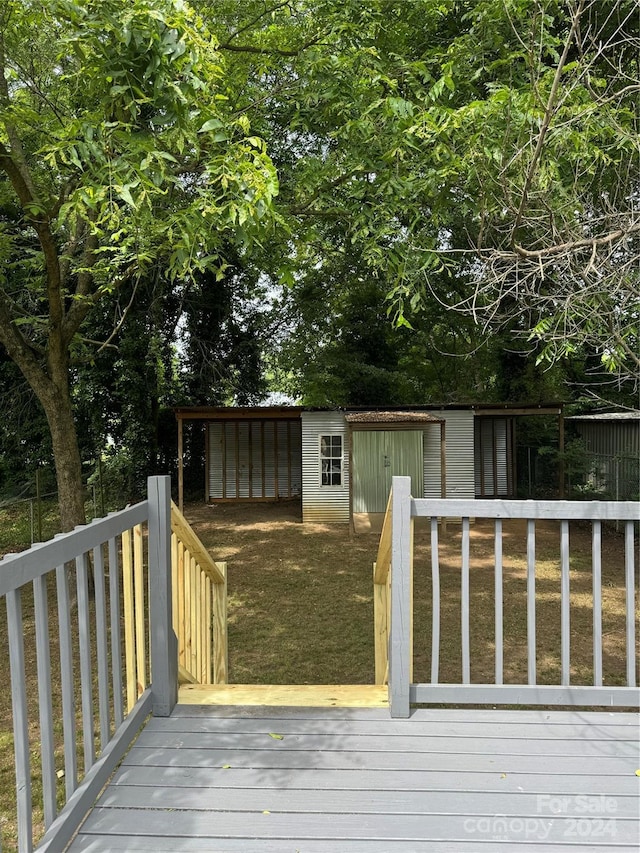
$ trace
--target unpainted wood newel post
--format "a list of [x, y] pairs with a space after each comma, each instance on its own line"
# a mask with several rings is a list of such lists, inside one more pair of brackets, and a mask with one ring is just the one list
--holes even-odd
[[392, 482], [393, 501], [392, 508], [391, 607], [391, 616], [389, 674], [389, 686], [391, 717], [409, 717], [410, 710], [411, 654], [411, 570], [412, 554], [411, 481], [410, 477], [393, 477]]
[[149, 562], [150, 612], [151, 632], [151, 674], [153, 701], [153, 713], [157, 716], [169, 716], [177, 702], [178, 675], [177, 670], [177, 642], [172, 623], [171, 532], [171, 484], [169, 476], [149, 477], [148, 484], [149, 518], [149, 540], [148, 544]]

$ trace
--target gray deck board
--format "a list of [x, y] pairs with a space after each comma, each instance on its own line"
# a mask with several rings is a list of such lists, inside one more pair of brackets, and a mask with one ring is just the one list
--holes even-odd
[[[638, 790], [638, 779], [628, 774], [614, 776], [557, 774], [551, 775], [514, 772], [508, 774], [450, 773], [446, 780], [446, 791], [466, 791], [481, 786], [482, 790], [502, 792], [527, 791], [535, 793], [562, 793], [570, 790], [574, 795], [590, 794], [596, 789], [602, 794], [635, 796]], [[216, 773], [210, 768], [146, 767], [134, 766], [121, 768], [113, 777], [112, 786], [154, 785], [158, 787], [178, 788], [183, 787], [246, 788], [284, 785], [287, 779], [275, 780], [271, 773], [268, 780], [260, 769], [234, 768], [233, 775], [225, 772]], [[335, 771], [315, 769], [295, 771], [295, 787], [300, 790], [313, 791], [327, 788], [341, 790], [363, 789], [375, 791], [389, 789], [389, 781], [384, 774], [374, 770], [359, 770], [341, 771], [337, 778]], [[393, 782], [395, 790], [435, 791], [445, 790], [441, 772], [428, 771], [394, 771]]]
[[[134, 747], [125, 759], [124, 763], [152, 766], [201, 767], [221, 768], [230, 767], [259, 768], [277, 773], [282, 770], [314, 768], [333, 769], [375, 769], [383, 771], [431, 769], [443, 772], [497, 771], [506, 773], [516, 771], [547, 774], [561, 761], [565, 773], [578, 774], [584, 766], [588, 756], [539, 753], [533, 754], [499, 754], [495, 753], [473, 754], [458, 751], [431, 753], [407, 752], [343, 752], [335, 747], [332, 751], [313, 748], [309, 751], [266, 748], [262, 750], [186, 748], [167, 750], [162, 747]], [[627, 756], [604, 756], [591, 753], [600, 775], [617, 775], [621, 773], [634, 773], [637, 768], [637, 760]]]
[[[284, 734], [332, 734], [383, 735], [387, 737], [410, 734], [415, 722], [428, 722], [428, 736], [439, 737], [455, 734], [456, 738], [468, 738], [497, 736], [503, 739], [522, 738], [525, 730], [528, 737], [540, 737], [544, 739], [573, 739], [615, 740], [636, 734], [637, 728], [633, 723], [600, 725], [583, 722], [543, 722], [475, 720], [422, 720], [416, 715], [408, 720], [390, 719], [384, 720], [346, 720], [276, 717], [280, 732]], [[167, 718], [155, 718], [153, 728], [154, 732], [221, 733], [231, 731], [235, 734], [242, 732], [248, 734], [263, 733], [268, 716], [261, 719], [224, 717], [173, 717]]]
[[[501, 738], [496, 735], [492, 738], [479, 736], [459, 738], [443, 737], [377, 734], [373, 735], [305, 734], [283, 734], [282, 727], [278, 727], [276, 739], [265, 733], [242, 733], [240, 744], [238, 735], [232, 732], [214, 733], [200, 733], [144, 731], [137, 740], [137, 748], [190, 749], [215, 752], [240, 749], [253, 754], [262, 751], [313, 751], [351, 753], [400, 753], [411, 752], [436, 754], [440, 753], [465, 755], [478, 754], [525, 756], [530, 752], [530, 738]], [[607, 739], [554, 739], [537, 737], [538, 755], [625, 756], [634, 759], [637, 752], [635, 746], [631, 741]]]
[[638, 723], [635, 714], [532, 711], [417, 710], [408, 721], [391, 720], [384, 709], [349, 709], [234, 708], [178, 706], [170, 719], [150, 719], [70, 847], [71, 853], [114, 851], [283, 853], [411, 853], [455, 851], [613, 851], [636, 850], [640, 841]]
[[[120, 786], [109, 791], [102, 799], [101, 808], [141, 808], [180, 809], [188, 796], [190, 810], [205, 811], [209, 810], [263, 812], [296, 812], [341, 814], [345, 813], [409, 815], [450, 812], [452, 805], [452, 791], [442, 790], [426, 792], [412, 790], [392, 791], [350, 790], [338, 789], [318, 791], [311, 798], [308, 789], [247, 788], [241, 789], [213, 788], [170, 789], [147, 786], [130, 787]], [[539, 795], [517, 792], [508, 798], [500, 791], [455, 791], [455, 808], [466, 814], [504, 813], [519, 815], [536, 813]], [[638, 811], [638, 800], [634, 795], [622, 796], [616, 796], [616, 818], [636, 818]]]
[[213, 846], [211, 840], [184, 836], [173, 836], [169, 838], [113, 835], [104, 837], [94, 836], [82, 836], [72, 850], [76, 853], [126, 853], [136, 851], [151, 853], [234, 853], [327, 853], [330, 849], [343, 853], [433, 853], [508, 853], [548, 853], [555, 851], [590, 853], [601, 853], [608, 850], [620, 853], [631, 850], [637, 852], [637, 847], [625, 845], [606, 847], [602, 843], [583, 841], [577, 845], [561, 846], [532, 841], [524, 845], [520, 842], [499, 841], [499, 848], [495, 840], [477, 840], [472, 843], [457, 841], [396, 841], [386, 840], [382, 845], [379, 841], [355, 840], [341, 840], [339, 845], [329, 846], [326, 840], [308, 839], [262, 839], [256, 842], [244, 839], [229, 839], [219, 846]]

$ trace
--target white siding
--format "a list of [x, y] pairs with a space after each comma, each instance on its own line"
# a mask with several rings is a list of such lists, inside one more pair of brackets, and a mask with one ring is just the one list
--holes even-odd
[[[431, 410], [431, 414], [446, 421], [446, 498], [472, 499], [475, 497], [474, 468], [474, 415], [472, 410]], [[439, 498], [441, 494], [440, 426], [433, 425], [424, 430], [424, 498]]]
[[[302, 506], [303, 522], [349, 522], [349, 454], [347, 425], [342, 412], [302, 412]], [[319, 439], [320, 435], [343, 435], [343, 475], [341, 487], [322, 487], [321, 482], [321, 474], [319, 448]]]

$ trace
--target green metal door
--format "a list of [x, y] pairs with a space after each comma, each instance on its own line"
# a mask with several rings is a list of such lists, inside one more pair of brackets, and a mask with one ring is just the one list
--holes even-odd
[[385, 431], [353, 431], [352, 436], [352, 488], [353, 512], [358, 513], [381, 511], [376, 508], [383, 504], [383, 512], [386, 505], [385, 490], [387, 494], [386, 483], [386, 470], [384, 466], [385, 452]]
[[423, 496], [423, 432], [418, 430], [386, 431], [375, 430], [367, 431], [359, 431], [352, 432], [352, 493], [354, 513], [373, 513], [385, 511], [393, 476], [410, 476], [412, 481], [412, 494], [419, 497]]
[[384, 505], [381, 511], [385, 511], [392, 476], [410, 476], [412, 483], [411, 495], [422, 498], [423, 494], [423, 472], [424, 468], [423, 451], [423, 431], [412, 430], [402, 431], [386, 432], [388, 453], [390, 461], [387, 490]]

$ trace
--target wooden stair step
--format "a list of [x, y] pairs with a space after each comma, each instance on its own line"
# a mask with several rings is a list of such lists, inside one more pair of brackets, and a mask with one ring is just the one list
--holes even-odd
[[386, 685], [274, 685], [252, 684], [210, 685], [183, 684], [179, 687], [178, 704], [217, 705], [252, 705], [306, 707], [345, 707], [378, 708], [388, 706], [388, 689]]

